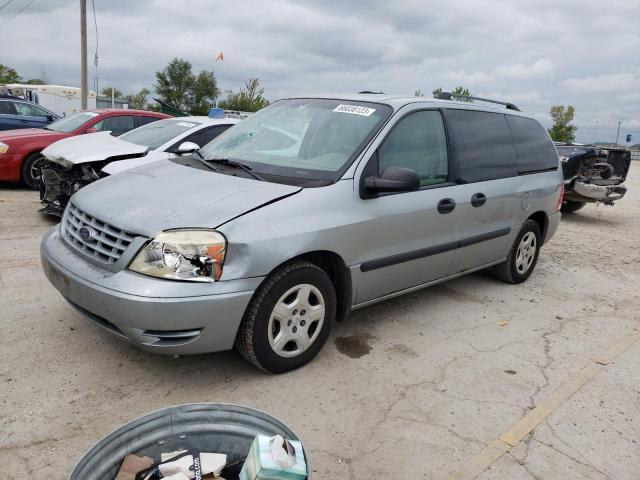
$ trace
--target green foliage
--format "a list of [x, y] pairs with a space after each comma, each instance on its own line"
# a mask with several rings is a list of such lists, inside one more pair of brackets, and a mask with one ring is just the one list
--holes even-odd
[[[465, 96], [471, 96], [470, 89], [460, 86], [459, 86], [450, 91], [451, 92], [454, 100], [460, 101], [471, 102], [474, 100], [466, 98], [459, 97], [460, 95]], [[443, 92], [442, 87], [438, 87], [432, 91], [433, 97], [437, 98], [439, 94]]]
[[424, 97], [424, 95], [420, 89], [419, 89], [415, 91], [414, 94], [415, 97]]
[[139, 92], [135, 93], [131, 93], [126, 97], [129, 108], [136, 109], [145, 109], [146, 100], [150, 93], [150, 90], [146, 88], [142, 88]]
[[107, 97], [112, 98], [112, 92], [115, 99], [119, 99], [123, 97], [123, 96], [122, 92], [117, 89], [113, 87], [104, 87], [101, 92], [101, 95]]
[[575, 133], [577, 129], [576, 125], [571, 125], [571, 122], [574, 118], [575, 108], [570, 105], [565, 108], [564, 105], [553, 105], [550, 110], [550, 115], [553, 121], [553, 126], [548, 131], [552, 139], [559, 142], [571, 142], [575, 140]]
[[26, 84], [33, 85], [43, 85], [47, 83], [44, 80], [35, 78], [37, 79], [30, 79], [25, 82]]
[[22, 80], [21, 76], [17, 72], [16, 70], [12, 68], [2, 64], [0, 64], [0, 84], [20, 83]]
[[162, 100], [176, 108], [194, 115], [207, 114], [219, 93], [215, 76], [213, 72], [203, 71], [196, 76], [192, 71], [191, 63], [183, 59], [175, 58], [161, 71], [156, 73], [157, 83], [154, 88]]
[[229, 110], [235, 110], [249, 112], [254, 112], [269, 105], [269, 101], [264, 96], [264, 88], [260, 86], [258, 78], [252, 78], [246, 81], [245, 88], [240, 88], [236, 94], [231, 90], [227, 90], [227, 98], [219, 103], [219, 107]]

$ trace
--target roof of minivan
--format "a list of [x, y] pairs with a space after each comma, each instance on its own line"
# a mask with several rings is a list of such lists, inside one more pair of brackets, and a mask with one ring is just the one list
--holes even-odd
[[294, 97], [289, 97], [290, 99], [299, 98], [316, 98], [366, 102], [386, 104], [397, 110], [402, 107], [409, 104], [420, 103], [433, 107], [450, 107], [455, 106], [467, 109], [482, 110], [505, 113], [521, 116], [530, 116], [520, 111], [505, 108], [507, 107], [488, 104], [481, 102], [466, 102], [451, 100], [444, 100], [428, 97], [420, 97], [401, 95], [368, 93], [358, 94], [349, 93], [351, 94], [331, 94], [309, 95], [302, 95]]

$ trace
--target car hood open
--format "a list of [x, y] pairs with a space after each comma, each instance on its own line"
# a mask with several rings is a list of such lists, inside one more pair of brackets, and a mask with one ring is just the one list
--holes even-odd
[[70, 168], [74, 165], [99, 161], [116, 158], [129, 158], [142, 157], [150, 150], [149, 147], [137, 145], [120, 139], [111, 135], [108, 131], [76, 136], [64, 139], [56, 142], [44, 149], [41, 153], [50, 161], [59, 164], [66, 168]]
[[299, 192], [301, 187], [272, 183], [185, 166], [168, 160], [162, 160], [108, 177], [83, 188], [72, 197], [71, 202], [79, 209], [101, 221], [133, 233], [151, 237], [164, 230], [176, 228], [215, 228], [247, 212]]

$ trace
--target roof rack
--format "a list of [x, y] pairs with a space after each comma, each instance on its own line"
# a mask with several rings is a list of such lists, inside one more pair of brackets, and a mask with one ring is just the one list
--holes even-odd
[[472, 96], [459, 94], [450, 92], [440, 92], [436, 97], [437, 99], [446, 100], [451, 100], [453, 97], [458, 98], [474, 100], [482, 101], [484, 102], [503, 105], [508, 109], [517, 111], [521, 111], [516, 105], [512, 103]]

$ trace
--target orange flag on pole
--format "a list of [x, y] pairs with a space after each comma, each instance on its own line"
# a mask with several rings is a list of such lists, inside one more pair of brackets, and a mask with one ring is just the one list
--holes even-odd
[[222, 61], [224, 60], [224, 56], [222, 51], [217, 55], [216, 60], [217, 61]]

